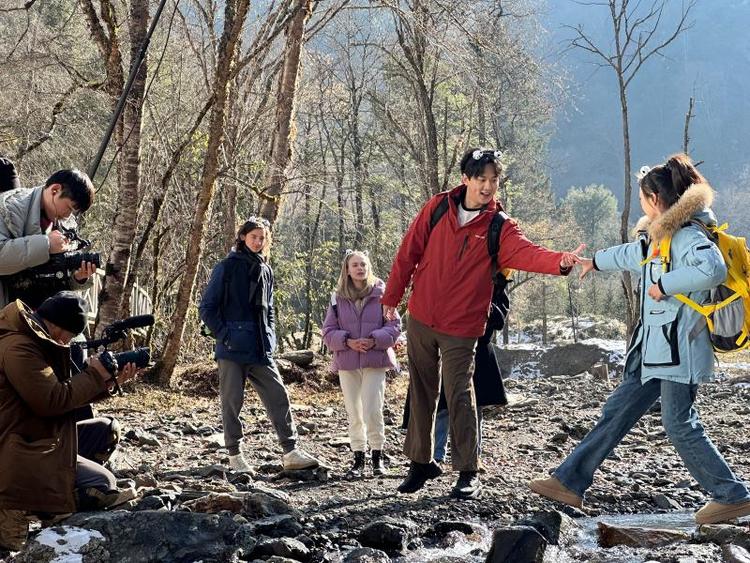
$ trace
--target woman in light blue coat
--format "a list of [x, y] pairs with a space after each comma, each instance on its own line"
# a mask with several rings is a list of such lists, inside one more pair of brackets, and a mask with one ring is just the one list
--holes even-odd
[[[695, 514], [697, 524], [716, 523], [750, 514], [750, 494], [747, 487], [732, 471], [706, 434], [694, 404], [699, 384], [712, 379], [714, 355], [704, 317], [672, 296], [682, 294], [699, 303], [706, 303], [711, 289], [724, 282], [727, 272], [722, 255], [700, 224], [716, 224], [712, 211], [713, 191], [685, 154], [672, 156], [665, 164], [644, 171], [639, 180], [641, 205], [646, 215], [638, 224], [639, 240], [597, 252], [592, 260], [583, 261], [581, 278], [593, 270], [616, 271], [628, 270], [640, 276], [641, 302], [641, 319], [634, 333], [626, 359], [623, 381], [607, 400], [598, 423], [549, 478], [531, 481], [530, 488], [541, 495], [580, 508], [585, 491], [592, 485], [594, 472], [630, 430], [661, 396], [662, 423], [669, 438], [691, 474], [714, 499]], [[671, 236], [671, 263], [666, 272], [656, 249], [660, 241]]]

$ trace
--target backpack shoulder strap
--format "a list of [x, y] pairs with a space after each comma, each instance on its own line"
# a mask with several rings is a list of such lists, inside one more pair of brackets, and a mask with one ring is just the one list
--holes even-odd
[[330, 304], [336, 317], [338, 318], [338, 309], [336, 296], [336, 292], [334, 290], [331, 295]]
[[430, 232], [440, 220], [444, 216], [447, 211], [449, 207], [449, 194], [446, 193], [444, 197], [440, 201], [436, 207], [432, 212], [430, 218]]
[[506, 213], [500, 210], [499, 212], [495, 213], [488, 228], [488, 234], [487, 239], [488, 251], [492, 264], [492, 277], [494, 281], [498, 273], [497, 261], [499, 253], [500, 242], [500, 238], [503, 224], [508, 217]]

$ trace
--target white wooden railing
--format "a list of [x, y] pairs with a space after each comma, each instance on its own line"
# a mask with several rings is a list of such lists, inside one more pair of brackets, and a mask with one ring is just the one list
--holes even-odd
[[[94, 276], [93, 284], [85, 291], [83, 295], [88, 305], [88, 319], [89, 325], [93, 326], [95, 322], [98, 312], [98, 300], [104, 276], [104, 270], [99, 268]], [[130, 315], [140, 315], [151, 314], [153, 310], [151, 299], [146, 290], [139, 286], [136, 281], [132, 289], [130, 299]]]

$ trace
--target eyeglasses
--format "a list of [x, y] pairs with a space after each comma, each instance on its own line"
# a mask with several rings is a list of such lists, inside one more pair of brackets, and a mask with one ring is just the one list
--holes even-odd
[[502, 151], [494, 149], [475, 149], [472, 154], [472, 158], [475, 160], [480, 160], [483, 156], [488, 155], [492, 156], [494, 159], [499, 160], [501, 159], [503, 155]]

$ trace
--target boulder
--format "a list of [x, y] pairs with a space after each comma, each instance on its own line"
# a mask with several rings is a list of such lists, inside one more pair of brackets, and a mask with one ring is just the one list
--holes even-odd
[[310, 558], [310, 550], [301, 542], [295, 539], [285, 537], [280, 538], [264, 538], [258, 542], [253, 553], [253, 557], [259, 557], [275, 556], [293, 559], [298, 561], [307, 562]]
[[295, 351], [291, 351], [280, 354], [280, 358], [288, 361], [302, 368], [308, 368], [313, 362], [315, 358], [314, 352], [311, 350], [297, 350]]
[[391, 558], [386, 553], [380, 550], [367, 547], [363, 548], [358, 548], [351, 551], [343, 558], [343, 563], [391, 563]]
[[228, 515], [198, 514], [186, 512], [148, 511], [133, 513], [125, 511], [76, 513], [60, 525], [44, 529], [31, 539], [16, 558], [17, 563], [50, 563], [54, 561], [84, 560], [88, 563], [132, 563], [144, 561], [159, 561], [163, 563], [185, 563], [189, 561], [218, 562], [236, 561], [240, 556], [247, 558], [255, 546], [256, 540], [249, 532], [248, 526]]
[[750, 552], [742, 547], [732, 544], [727, 544], [723, 546], [722, 551], [723, 561], [726, 563], [750, 563]]
[[750, 551], [750, 529], [744, 527], [727, 524], [710, 524], [700, 526], [695, 538], [696, 543], [713, 543], [718, 545], [733, 544]]
[[358, 538], [361, 544], [366, 547], [370, 547], [390, 553], [403, 553], [412, 539], [416, 535], [417, 529], [416, 525], [412, 522], [408, 520], [385, 517], [370, 524], [364, 527], [361, 531]]
[[518, 562], [531, 563], [542, 563], [547, 545], [547, 541], [533, 526], [512, 526], [497, 529], [494, 531], [491, 549], [485, 563], [514, 563]]
[[686, 541], [690, 539], [690, 535], [685, 532], [667, 529], [612, 526], [599, 521], [598, 526], [598, 542], [601, 547], [607, 548], [622, 545], [634, 547], [645, 547], [650, 548], [662, 546], [681, 541]]
[[577, 525], [572, 518], [558, 511], [552, 510], [535, 512], [530, 518], [518, 522], [519, 525], [530, 526], [534, 527], [545, 539], [549, 544], [558, 545], [562, 543], [566, 543], [570, 540]]

